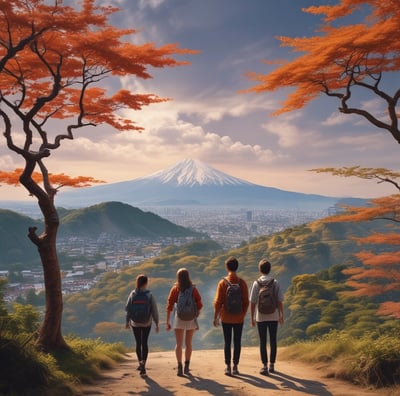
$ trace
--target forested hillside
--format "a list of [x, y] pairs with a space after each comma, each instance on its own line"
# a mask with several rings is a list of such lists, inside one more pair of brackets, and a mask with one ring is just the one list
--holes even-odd
[[73, 235], [97, 237], [102, 234], [122, 235], [126, 236], [149, 237], [178, 236], [180, 237], [187, 236], [194, 236], [201, 237], [200, 233], [175, 224], [151, 212], [145, 212], [135, 207], [119, 202], [106, 202], [81, 209], [71, 210], [61, 217], [60, 236], [66, 236]]
[[[217, 252], [218, 247], [212, 242], [196, 242], [180, 248], [172, 246], [165, 249], [160, 256], [120, 271], [106, 274], [93, 289], [88, 292], [67, 296], [65, 300], [64, 331], [78, 334], [83, 337], [100, 337], [108, 341], [121, 341], [132, 345], [132, 334], [123, 328], [125, 300], [133, 287], [137, 273], [146, 273], [149, 277], [149, 286], [158, 302], [161, 315], [161, 323], [165, 323], [165, 305], [168, 292], [174, 282], [177, 269], [184, 267], [189, 269], [192, 279], [203, 296], [204, 308], [200, 318], [200, 332], [195, 338], [196, 345], [204, 348], [221, 347], [221, 329], [212, 328], [212, 303], [217, 283], [225, 273], [224, 262], [228, 255], [235, 255], [240, 263], [239, 274], [247, 281], [249, 288], [258, 275], [257, 263], [263, 257], [268, 257], [273, 265], [273, 275], [279, 279], [286, 293], [286, 321], [280, 332], [280, 337], [289, 341], [322, 335], [332, 329], [346, 329], [357, 332], [387, 328], [395, 324], [374, 315], [376, 304], [373, 300], [348, 298], [342, 294], [347, 289], [341, 269], [346, 266], [357, 265], [357, 261], [353, 256], [360, 248], [352, 237], [364, 235], [385, 227], [385, 223], [371, 222], [363, 224], [339, 223], [323, 223], [318, 221], [305, 225], [294, 227], [272, 235], [259, 238], [236, 249], [226, 252]], [[159, 348], [172, 348], [174, 344], [173, 334], [167, 336], [153, 335], [152, 343]], [[258, 336], [247, 320], [244, 331], [243, 344], [254, 345]]]

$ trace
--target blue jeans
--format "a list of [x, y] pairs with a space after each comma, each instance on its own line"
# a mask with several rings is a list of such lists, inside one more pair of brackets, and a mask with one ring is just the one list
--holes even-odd
[[237, 365], [239, 362], [241, 350], [241, 339], [242, 335], [243, 323], [226, 323], [222, 322], [222, 326], [224, 338], [224, 350], [225, 364], [230, 366], [231, 362], [231, 353], [232, 335], [233, 331], [233, 364]]
[[257, 322], [257, 326], [259, 335], [260, 343], [260, 355], [262, 363], [265, 365], [268, 363], [267, 346], [267, 328], [269, 333], [270, 341], [270, 363], [274, 364], [276, 360], [277, 350], [277, 337], [278, 321], [265, 321], [263, 322]]

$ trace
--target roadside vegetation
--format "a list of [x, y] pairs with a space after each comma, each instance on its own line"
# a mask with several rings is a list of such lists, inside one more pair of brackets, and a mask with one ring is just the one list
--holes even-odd
[[9, 313], [5, 305], [3, 295], [4, 281], [0, 280], [0, 394], [12, 396], [24, 395], [29, 396], [39, 395], [43, 396], [52, 395], [67, 396], [76, 394], [77, 384], [82, 383], [89, 383], [99, 376], [102, 370], [111, 368], [124, 359], [124, 353], [128, 350], [120, 343], [106, 343], [98, 339], [81, 339], [74, 337], [66, 337], [69, 349], [45, 353], [40, 351], [36, 345], [39, 322], [39, 312], [31, 305], [14, 304]]
[[326, 369], [330, 377], [340, 378], [364, 387], [387, 388], [390, 395], [400, 395], [400, 343], [399, 332], [379, 334], [371, 332], [361, 336], [355, 337], [344, 331], [333, 331], [315, 340], [297, 342], [283, 349], [282, 357], [299, 360], [309, 363], [318, 364], [318, 367]]

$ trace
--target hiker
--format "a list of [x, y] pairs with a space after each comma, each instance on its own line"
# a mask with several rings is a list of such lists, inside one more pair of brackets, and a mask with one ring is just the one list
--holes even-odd
[[[175, 352], [178, 365], [177, 376], [189, 375], [189, 368], [192, 351], [192, 341], [194, 333], [199, 328], [197, 318], [203, 305], [202, 304], [201, 296], [198, 290], [192, 283], [188, 270], [184, 268], [177, 270], [176, 278], [176, 282], [170, 291], [167, 301], [167, 310], [166, 327], [167, 331], [171, 331], [171, 313], [175, 310], [173, 317], [173, 326], [175, 334], [176, 342]], [[185, 343], [185, 356], [184, 367], [182, 366], [183, 343]]]
[[[259, 374], [267, 375], [274, 372], [277, 352], [277, 335], [278, 323], [282, 325], [284, 321], [283, 306], [283, 294], [278, 281], [270, 276], [271, 264], [267, 259], [261, 259], [258, 265], [261, 276], [254, 282], [250, 293], [251, 311], [251, 325], [254, 327], [257, 322], [257, 325], [260, 343], [260, 356], [263, 365]], [[267, 329], [269, 334], [270, 352], [269, 369], [268, 371], [267, 336]]]
[[[239, 375], [238, 367], [241, 350], [241, 341], [244, 319], [249, 305], [248, 290], [246, 282], [237, 276], [236, 272], [238, 268], [239, 264], [238, 260], [234, 257], [229, 257], [225, 262], [225, 266], [228, 273], [226, 277], [219, 281], [216, 292], [214, 302], [214, 319], [213, 323], [216, 328], [219, 324], [219, 320], [221, 320], [224, 339], [224, 355], [226, 367], [225, 372], [226, 375]], [[231, 368], [231, 354], [232, 334], [233, 332], [233, 368]]]
[[132, 327], [136, 343], [136, 353], [139, 364], [138, 369], [142, 377], [146, 377], [146, 364], [148, 353], [148, 340], [153, 320], [156, 326], [155, 331], [159, 333], [159, 319], [158, 310], [155, 298], [149, 290], [147, 290], [148, 280], [147, 275], [139, 274], [136, 279], [135, 289], [131, 291], [126, 303], [125, 309], [126, 313], [126, 328]]

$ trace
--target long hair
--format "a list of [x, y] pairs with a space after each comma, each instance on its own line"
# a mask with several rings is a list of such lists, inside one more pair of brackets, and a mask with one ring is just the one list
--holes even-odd
[[182, 268], [177, 271], [177, 280], [176, 284], [179, 290], [179, 291], [183, 291], [190, 287], [192, 284], [191, 280], [190, 279], [189, 272], [186, 268]]
[[147, 276], [143, 274], [139, 274], [136, 279], [136, 289], [139, 289], [146, 285], [148, 282], [148, 278]]

